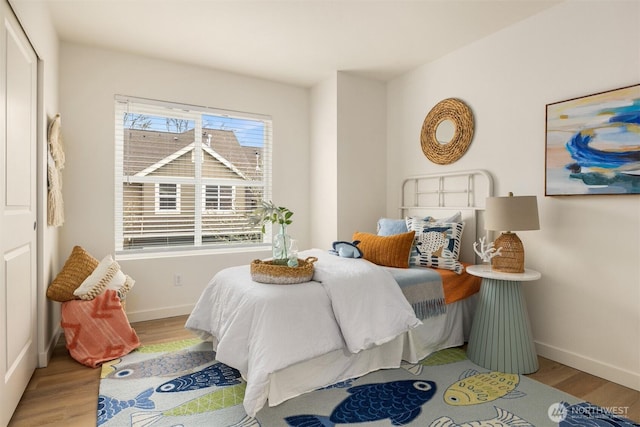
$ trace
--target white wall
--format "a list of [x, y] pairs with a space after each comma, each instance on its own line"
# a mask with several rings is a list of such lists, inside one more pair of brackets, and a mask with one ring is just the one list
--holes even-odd
[[337, 75], [316, 85], [311, 89], [310, 100], [310, 194], [311, 210], [310, 223], [314, 225], [311, 229], [311, 246], [319, 248], [330, 247], [331, 243], [337, 239], [337, 229], [338, 225], [337, 206], [338, 171], [337, 156], [338, 149], [337, 144], [337, 101], [338, 97], [337, 88]]
[[[496, 180], [496, 194], [537, 195], [542, 230], [518, 233], [526, 246], [526, 266], [542, 272], [542, 280], [524, 284], [533, 331], [539, 354], [636, 389], [640, 387], [640, 195], [544, 197], [545, 143], [545, 104], [640, 83], [640, 2], [597, 2], [569, 1], [421, 67], [388, 84], [387, 214], [394, 215], [398, 196], [398, 186], [403, 176], [428, 172], [481, 168], [490, 171]], [[472, 108], [476, 123], [474, 139], [467, 153], [453, 165], [439, 166], [428, 161], [421, 152], [419, 135], [424, 117], [437, 102], [448, 97], [459, 97]]]
[[351, 241], [354, 231], [376, 232], [376, 222], [385, 212], [386, 124], [386, 84], [345, 72], [337, 72], [335, 76], [314, 86], [311, 91], [311, 200], [312, 246], [328, 250], [336, 240]]
[[38, 3], [22, 1], [11, 1], [10, 4], [36, 52], [39, 60], [38, 67], [39, 90], [38, 99], [39, 107], [38, 128], [38, 185], [38, 220], [39, 226], [38, 239], [38, 363], [40, 367], [46, 366], [57, 341], [60, 317], [59, 304], [46, 299], [46, 288], [60, 269], [57, 247], [58, 243], [58, 229], [47, 225], [47, 182], [46, 167], [48, 122], [58, 113], [58, 64], [59, 46], [58, 39], [47, 9]]
[[386, 128], [386, 85], [380, 82], [341, 72], [338, 76], [338, 178], [338, 204], [337, 208], [338, 220], [337, 240], [351, 241], [354, 231], [375, 233], [377, 221], [384, 213], [385, 208]]
[[[293, 223], [287, 231], [298, 240], [301, 248], [307, 248], [310, 242], [309, 231], [309, 94], [307, 89], [212, 70], [66, 43], [62, 43], [60, 61], [60, 91], [67, 163], [63, 173], [63, 191], [67, 216], [61, 235], [60, 256], [65, 260], [74, 245], [81, 245], [98, 259], [114, 251], [114, 95], [118, 94], [233, 110], [272, 115], [274, 136], [273, 199], [277, 204], [286, 206], [294, 212]], [[131, 321], [135, 321], [189, 313], [206, 285], [216, 272], [225, 267], [249, 263], [253, 259], [271, 256], [267, 251], [238, 253], [215, 254], [119, 261], [123, 271], [137, 281], [127, 300], [127, 311]], [[182, 287], [173, 287], [173, 273], [182, 274]]]

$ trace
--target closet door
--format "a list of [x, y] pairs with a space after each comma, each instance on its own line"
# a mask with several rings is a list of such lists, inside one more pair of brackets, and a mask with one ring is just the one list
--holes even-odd
[[0, 144], [0, 164], [2, 168], [0, 175], [0, 394], [0, 426], [6, 425], [14, 411], [37, 365], [36, 320], [36, 282], [36, 213], [37, 67], [37, 58], [21, 28], [5, 0], [0, 0], [0, 17], [2, 21], [2, 31], [0, 37]]

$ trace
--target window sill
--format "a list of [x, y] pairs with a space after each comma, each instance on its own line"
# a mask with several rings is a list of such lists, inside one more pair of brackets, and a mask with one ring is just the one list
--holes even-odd
[[138, 252], [134, 253], [120, 252], [116, 252], [115, 257], [115, 261], [141, 260], [150, 259], [187, 257], [212, 255], [246, 253], [269, 252], [271, 251], [271, 245], [269, 245], [243, 247], [221, 248], [193, 249], [160, 251], [154, 252]]

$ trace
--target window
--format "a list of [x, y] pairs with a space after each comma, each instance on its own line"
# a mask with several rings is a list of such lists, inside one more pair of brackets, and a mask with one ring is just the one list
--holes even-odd
[[173, 212], [178, 213], [180, 212], [180, 200], [179, 185], [177, 184], [157, 183], [155, 186], [156, 190], [155, 203], [155, 210], [156, 214]]
[[235, 188], [231, 186], [209, 185], [204, 186], [205, 194], [204, 193], [205, 204], [205, 211], [233, 211], [234, 200], [233, 193]]
[[264, 199], [269, 200], [271, 193], [271, 120], [266, 116], [134, 98], [117, 96], [115, 102], [116, 189], [115, 224], [115, 236], [116, 250], [119, 254], [260, 245], [264, 243], [260, 227], [251, 224], [247, 216]]

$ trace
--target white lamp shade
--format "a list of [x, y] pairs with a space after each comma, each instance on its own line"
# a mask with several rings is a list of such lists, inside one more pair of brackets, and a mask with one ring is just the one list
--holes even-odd
[[539, 230], [539, 222], [536, 196], [511, 196], [504, 197], [490, 197], [486, 199], [485, 222], [485, 229], [493, 231], [506, 231]]

